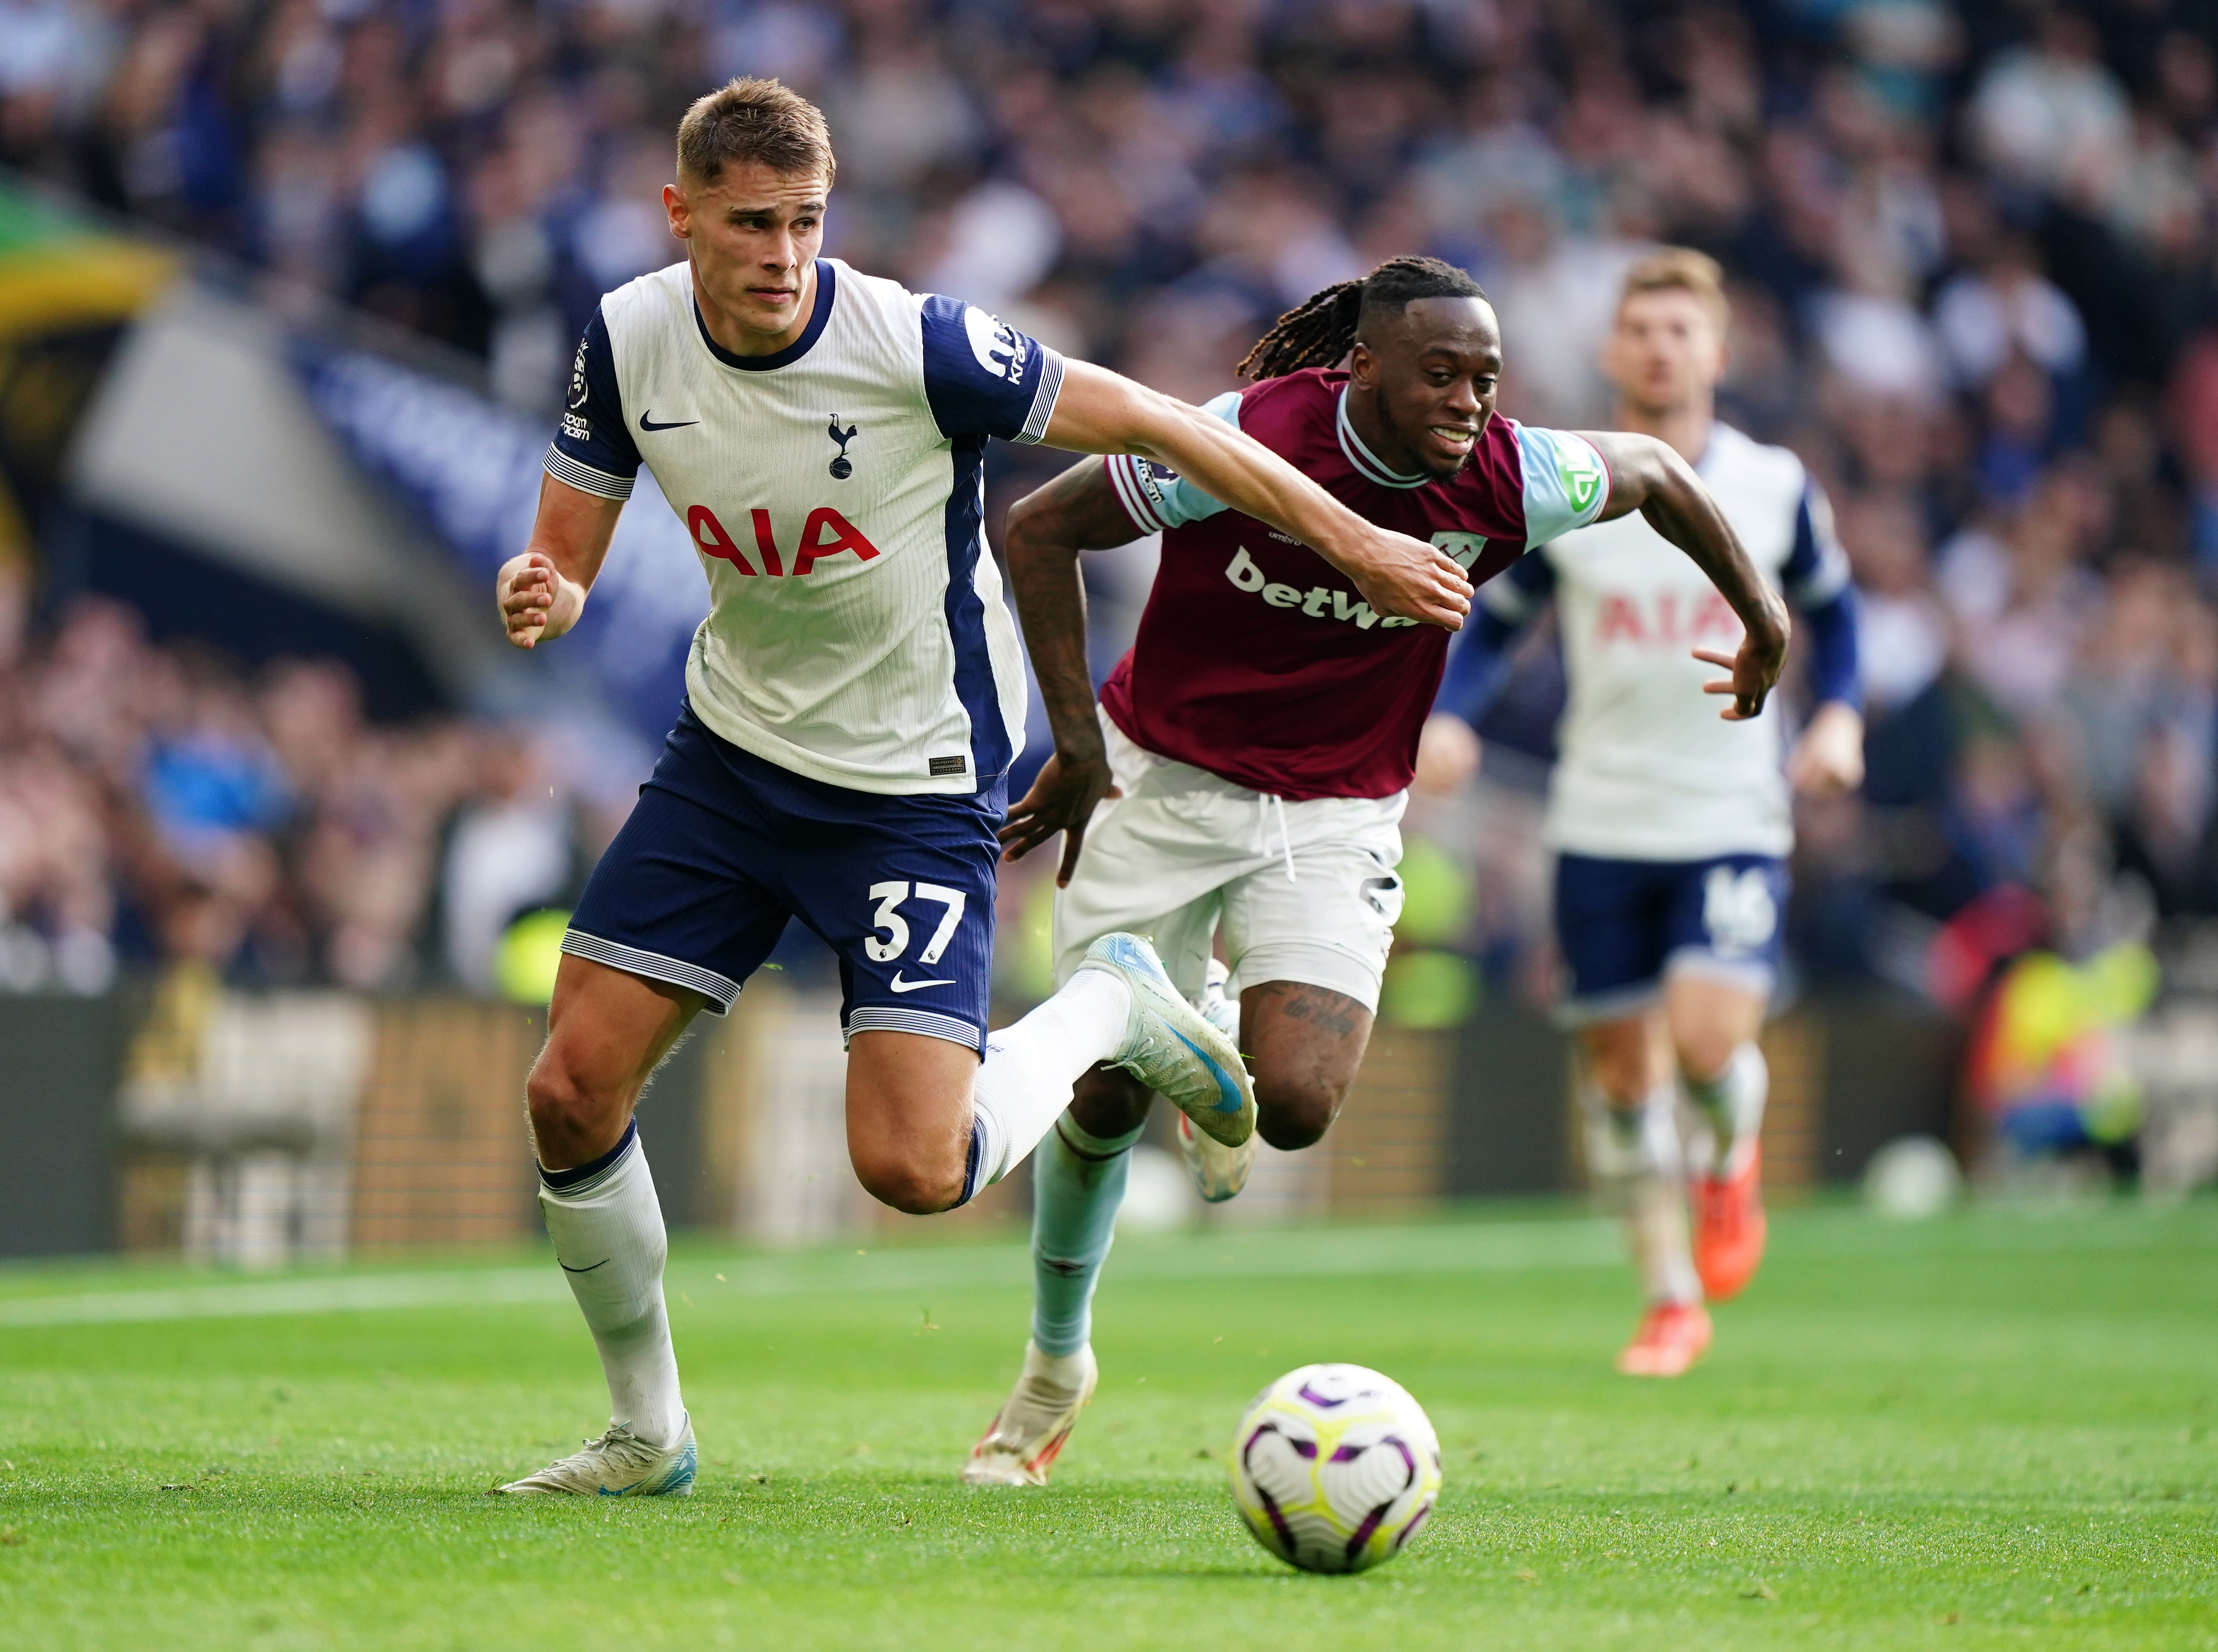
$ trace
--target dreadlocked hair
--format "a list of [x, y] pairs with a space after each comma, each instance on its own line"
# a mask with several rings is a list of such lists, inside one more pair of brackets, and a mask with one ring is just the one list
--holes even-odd
[[1288, 374], [1304, 368], [1338, 365], [1355, 343], [1364, 317], [1382, 310], [1398, 314], [1414, 300], [1437, 297], [1486, 297], [1481, 286], [1463, 269], [1428, 257], [1403, 256], [1386, 260], [1364, 278], [1335, 283], [1279, 317], [1237, 367], [1239, 375], [1259, 381]]

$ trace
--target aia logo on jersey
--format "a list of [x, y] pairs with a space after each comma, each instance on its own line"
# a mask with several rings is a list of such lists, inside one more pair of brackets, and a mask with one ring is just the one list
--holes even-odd
[[1599, 643], [1677, 648], [1714, 640], [1738, 646], [1744, 628], [1729, 605], [1713, 588], [1706, 588], [1698, 594], [1668, 590], [1645, 597], [1614, 591], [1602, 596], [1596, 612], [1595, 635]]
[[[756, 554], [762, 565], [759, 570], [751, 563], [709, 507], [697, 504], [687, 509], [685, 521], [697, 548], [703, 556], [728, 562], [743, 575], [754, 576], [759, 572], [772, 577], [788, 577], [784, 558], [776, 541], [769, 510], [757, 507], [750, 512]], [[802, 529], [790, 578], [806, 576], [816, 562], [851, 551], [861, 562], [876, 559], [881, 553], [859, 529], [831, 506], [819, 506], [809, 512]]]
[[964, 312], [965, 331], [977, 362], [987, 372], [1014, 384], [1022, 381], [1027, 354], [1026, 340], [1012, 327], [974, 306], [966, 306]]

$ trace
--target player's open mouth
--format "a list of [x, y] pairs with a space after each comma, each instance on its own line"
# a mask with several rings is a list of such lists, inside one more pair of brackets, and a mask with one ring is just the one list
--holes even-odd
[[1468, 427], [1433, 425], [1427, 427], [1429, 434], [1442, 445], [1458, 453], [1467, 453], [1476, 442], [1478, 431]]

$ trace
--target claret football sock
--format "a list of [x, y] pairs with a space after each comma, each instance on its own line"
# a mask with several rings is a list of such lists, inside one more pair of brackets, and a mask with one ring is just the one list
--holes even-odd
[[1693, 1263], [1682, 1179], [1682, 1155], [1670, 1089], [1659, 1087], [1636, 1109], [1616, 1108], [1591, 1080], [1582, 1080], [1579, 1089], [1589, 1168], [1596, 1184], [1622, 1216], [1635, 1268], [1649, 1302], [1691, 1302], [1701, 1300], [1701, 1284]]
[[1114, 1218], [1124, 1196], [1131, 1149], [1142, 1133], [1138, 1129], [1117, 1137], [1097, 1137], [1083, 1130], [1066, 1111], [1038, 1152], [1034, 1168], [1034, 1215], [1032, 1241], [1035, 1290], [1032, 1338], [1039, 1351], [1049, 1356], [1076, 1355], [1090, 1340], [1090, 1306], [1098, 1277], [1111, 1247]]
[[974, 1126], [971, 1166], [963, 1197], [966, 1201], [981, 1188], [997, 1181], [1035, 1148], [1068, 1105], [1073, 1086], [1081, 1075], [1118, 1050], [1131, 1013], [1131, 989], [1112, 974], [1087, 970], [1075, 975], [1056, 993], [1013, 1025], [990, 1034], [973, 1092]]
[[571, 1170], [540, 1172], [540, 1202], [555, 1253], [595, 1340], [610, 1391], [611, 1425], [624, 1425], [650, 1445], [668, 1445], [682, 1434], [686, 1422], [662, 1289], [667, 1233], [635, 1121], [610, 1154]]
[[1687, 1102], [1707, 1123], [1715, 1143], [1707, 1164], [1700, 1167], [1719, 1178], [1731, 1178], [1744, 1167], [1758, 1143], [1769, 1086], [1768, 1065], [1759, 1048], [1752, 1042], [1738, 1045], [1721, 1071], [1707, 1079], [1698, 1079], [1682, 1070], [1679, 1087]]

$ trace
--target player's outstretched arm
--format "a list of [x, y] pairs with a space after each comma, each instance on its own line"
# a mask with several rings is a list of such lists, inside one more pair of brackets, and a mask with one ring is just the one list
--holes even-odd
[[1608, 520], [1639, 509], [1659, 534], [1686, 553], [1715, 585], [1745, 627], [1746, 637], [1735, 657], [1706, 648], [1694, 650], [1695, 657], [1730, 671], [1731, 678], [1704, 685], [1706, 692], [1732, 696], [1733, 703], [1720, 714], [1730, 721], [1757, 716], [1783, 667], [1791, 629], [1784, 602], [1755, 566], [1717, 502], [1683, 458], [1668, 444], [1649, 436], [1621, 432], [1580, 432], [1602, 455], [1610, 473], [1610, 495], [1599, 519]]
[[1081, 550], [1111, 548], [1134, 538], [1133, 522], [1120, 505], [1103, 465], [1090, 461], [1077, 464], [1011, 507], [1003, 542], [1022, 628], [1056, 747], [1023, 798], [1014, 803], [999, 835], [1007, 860], [1015, 861], [1061, 832], [1065, 840], [1056, 882], [1067, 886], [1074, 872], [1087, 823], [1099, 802], [1112, 793], [1111, 772], [1099, 721], [1087, 647], [1085, 596], [1078, 560]]
[[527, 650], [569, 631], [580, 617], [587, 594], [604, 560], [623, 502], [574, 488], [550, 476], [543, 476], [536, 517], [527, 550], [504, 564], [497, 577], [496, 600], [511, 644]]
[[1071, 361], [1043, 439], [1044, 444], [1088, 454], [1131, 454], [1162, 461], [1224, 504], [1286, 532], [1349, 576], [1374, 611], [1458, 629], [1469, 610], [1472, 588], [1459, 566], [1440, 548], [1367, 523], [1263, 445], [1199, 409], [1094, 365]]

